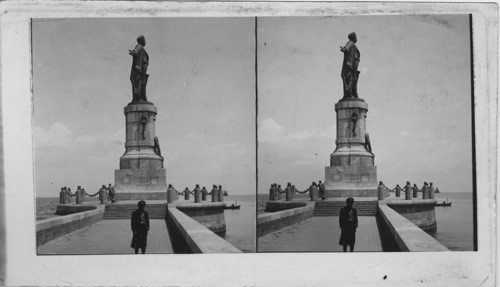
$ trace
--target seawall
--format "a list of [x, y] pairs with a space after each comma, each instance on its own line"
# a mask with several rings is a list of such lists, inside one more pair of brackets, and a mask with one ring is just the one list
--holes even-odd
[[413, 223], [419, 227], [423, 230], [430, 231], [436, 231], [437, 226], [434, 203], [438, 202], [434, 199], [414, 199], [412, 200], [390, 200], [384, 201], [388, 206]]
[[315, 202], [307, 202], [306, 206], [283, 210], [281, 211], [266, 213], [258, 215], [257, 222], [257, 237], [259, 237], [274, 231], [278, 230], [287, 226], [292, 225], [298, 222], [313, 216], [315, 206]]
[[48, 219], [37, 221], [36, 226], [37, 247], [44, 244], [49, 241], [69, 233], [88, 226], [103, 219], [104, 211], [104, 206], [94, 206], [94, 210], [80, 212], [59, 217], [48, 218]]
[[175, 253], [243, 253], [241, 251], [197, 221], [192, 218], [177, 208], [175, 204], [171, 205], [169, 203], [167, 217], [167, 223], [175, 251]]
[[386, 204], [379, 202], [377, 217], [380, 232], [383, 238], [385, 251], [408, 251], [412, 252], [435, 251], [450, 251], [446, 247], [424, 231], [408, 219], [401, 215]]

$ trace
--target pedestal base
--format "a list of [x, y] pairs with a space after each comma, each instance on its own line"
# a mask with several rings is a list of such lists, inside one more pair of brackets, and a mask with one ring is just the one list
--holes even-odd
[[[120, 169], [115, 171], [115, 190], [117, 194], [117, 199], [166, 199], [167, 190], [166, 177], [166, 169]], [[157, 193], [164, 194], [164, 198], [158, 198]], [[130, 194], [129, 198], [125, 198], [124, 192]], [[146, 194], [150, 194], [151, 198], [143, 198]], [[138, 194], [134, 196], [131, 194]]]
[[377, 189], [329, 189], [325, 185], [326, 189], [326, 196], [327, 198], [336, 197], [377, 197]]
[[376, 166], [333, 166], [325, 167], [325, 186], [327, 197], [377, 197], [377, 189], [378, 185], [377, 180], [377, 171]]

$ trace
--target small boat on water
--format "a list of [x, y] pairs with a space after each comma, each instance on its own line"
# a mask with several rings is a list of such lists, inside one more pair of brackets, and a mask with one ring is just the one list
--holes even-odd
[[228, 206], [227, 204], [224, 208], [225, 209], [240, 209], [241, 205], [239, 205], [236, 203], [238, 202], [234, 203]]
[[440, 203], [435, 203], [434, 206], [451, 206], [452, 202], [448, 202], [448, 198], [447, 200]]

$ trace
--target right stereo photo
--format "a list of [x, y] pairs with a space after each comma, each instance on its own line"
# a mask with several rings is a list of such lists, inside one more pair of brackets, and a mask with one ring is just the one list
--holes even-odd
[[320, 252], [477, 251], [474, 221], [473, 100], [470, 15], [419, 15], [413, 16], [288, 17], [257, 18], [258, 151], [257, 252]]

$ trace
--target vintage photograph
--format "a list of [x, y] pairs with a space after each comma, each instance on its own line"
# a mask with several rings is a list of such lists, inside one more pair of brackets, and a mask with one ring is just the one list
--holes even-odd
[[412, 16], [300, 17], [280, 17], [258, 18], [258, 79], [259, 85], [258, 146], [258, 252], [321, 252], [450, 251], [476, 251], [474, 239], [473, 184], [473, 168], [472, 87], [470, 15], [417, 15]]
[[0, 1], [0, 134], [0, 286], [490, 286], [496, 285], [497, 252], [498, 36], [498, 8], [497, 3], [272, 1], [267, 2], [85, 1]]
[[226, 253], [255, 252], [255, 71], [254, 18], [166, 18], [152, 19], [130, 18], [126, 19], [36, 19], [32, 21], [33, 77], [34, 172], [35, 176], [37, 255], [88, 254], [121, 254]]

